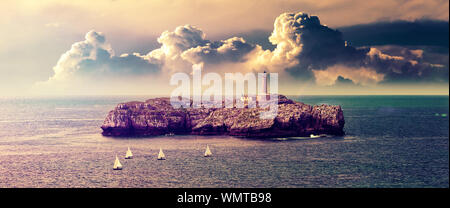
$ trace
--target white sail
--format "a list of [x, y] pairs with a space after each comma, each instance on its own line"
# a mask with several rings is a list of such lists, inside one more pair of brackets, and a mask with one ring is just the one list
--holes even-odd
[[207, 157], [212, 156], [212, 154], [208, 145], [207, 144], [206, 152], [205, 150], [204, 156]]
[[125, 159], [132, 159], [133, 157], [133, 155], [129, 147], [128, 148], [128, 149], [126, 153]]
[[311, 133], [310, 138], [319, 138], [321, 136], [312, 134]]
[[122, 168], [122, 166], [116, 154], [116, 157], [113, 168], [115, 170], [121, 170]]
[[165, 160], [165, 156], [162, 150], [162, 149], [161, 147], [158, 155], [158, 160]]

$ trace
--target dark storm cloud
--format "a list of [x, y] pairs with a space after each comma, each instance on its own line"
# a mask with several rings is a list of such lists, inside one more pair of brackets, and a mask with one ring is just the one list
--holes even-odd
[[[212, 41], [208, 40], [202, 30], [194, 26], [188, 25], [176, 27], [174, 31], [164, 31], [158, 39], [161, 47], [151, 51], [144, 56], [137, 53], [116, 56], [102, 34], [94, 31], [87, 33], [84, 41], [74, 43], [71, 49], [62, 55], [54, 69], [55, 75], [50, 79], [63, 79], [78, 74], [106, 74], [112, 76], [138, 75], [163, 71], [168, 72], [181, 69], [190, 70], [193, 64], [203, 63], [210, 66], [231, 63], [237, 63], [249, 70], [261, 71], [266, 70], [273, 72], [285, 72], [299, 79], [313, 79], [320, 84], [319, 79], [328, 84], [348, 82], [347, 78], [357, 84], [387, 82], [415, 82], [419, 81], [436, 82], [448, 82], [448, 53], [430, 52], [428, 47], [443, 47], [441, 46], [418, 47], [392, 45], [388, 46], [357, 47], [346, 41], [342, 32], [321, 24], [318, 16], [310, 16], [305, 13], [283, 13], [275, 19], [273, 31], [268, 38], [269, 43], [274, 47], [263, 47], [256, 43], [248, 42], [243, 38], [234, 37], [218, 41]], [[420, 44], [445, 44], [448, 49], [448, 40], [442, 40], [441, 35], [432, 36], [430, 32], [421, 30], [442, 28], [442, 24], [430, 21], [408, 23], [389, 34], [387, 30], [382, 30], [386, 24], [376, 25], [374, 32], [379, 28], [379, 40], [397, 41], [397, 37], [407, 33], [415, 33], [406, 38], [405, 42], [412, 42], [415, 37]], [[264, 37], [264, 32], [253, 33], [256, 37], [250, 40], [257, 42]], [[357, 34], [362, 28], [358, 26], [350, 30]], [[448, 24], [443, 33], [448, 35]], [[388, 37], [396, 36], [396, 40]], [[435, 40], [421, 40], [420, 38]], [[403, 34], [402, 29], [408, 32]]]
[[343, 76], [338, 76], [338, 77], [335, 82], [334, 86], [348, 87], [355, 86], [357, 85], [353, 82], [353, 80], [347, 78], [341, 77]]
[[83, 59], [79, 64], [80, 70], [77, 72], [81, 75], [91, 74], [95, 74], [103, 76], [130, 76], [148, 74], [156, 73], [160, 70], [160, 66], [156, 64], [151, 63], [141, 57], [132, 54], [130, 55], [127, 54], [122, 56], [112, 56], [105, 51], [100, 50], [102, 55], [97, 55], [96, 59]]
[[267, 49], [272, 51], [273, 50], [275, 49], [276, 45], [273, 45], [269, 40], [270, 34], [271, 36], [271, 31], [267, 30], [254, 30], [244, 33], [240, 33], [235, 36], [241, 37], [247, 41], [248, 43], [256, 45], [260, 45], [262, 48], [263, 49], [267, 50]]
[[381, 22], [337, 28], [344, 34], [344, 38], [354, 46], [385, 45], [422, 45], [446, 47], [448, 50], [449, 44], [449, 22], [445, 21], [431, 20], [418, 20], [413, 22], [407, 21]]
[[320, 24], [318, 18], [309, 24], [301, 25], [304, 27], [297, 30], [302, 44], [302, 50], [298, 57], [300, 64], [295, 68], [296, 70], [323, 69], [332, 65], [345, 63], [351, 65], [364, 58], [369, 49], [363, 48], [359, 49], [352, 47], [346, 46], [345, 41], [342, 36], [342, 33]]
[[[333, 29], [321, 24], [319, 18], [315, 16], [310, 16], [304, 13], [290, 13], [281, 15], [277, 18], [274, 30], [268, 40], [281, 38], [289, 40], [282, 40], [291, 44], [292, 51], [298, 51], [295, 59], [299, 62], [295, 66], [291, 66], [285, 69], [294, 76], [300, 77], [311, 76], [310, 70], [326, 70], [330, 67], [336, 65], [345, 66], [357, 69], [362, 67], [368, 69], [373, 69], [379, 74], [384, 74], [384, 82], [407, 81], [427, 81], [448, 82], [448, 64], [428, 62], [426, 58], [428, 53], [420, 49], [398, 49], [398, 52], [389, 51], [399, 55], [390, 54], [385, 52], [385, 48], [378, 49], [373, 47], [355, 47], [346, 42], [342, 33], [338, 30]], [[421, 44], [447, 44], [448, 48], [448, 39], [443, 40], [440, 35], [433, 35], [433, 33], [437, 33], [436, 29], [443, 29], [443, 23], [436, 24], [432, 21], [425, 21], [408, 24], [403, 28], [398, 29], [393, 34], [400, 40], [403, 33], [398, 32], [403, 29], [408, 33], [415, 33], [406, 38], [405, 42], [412, 42], [416, 37]], [[440, 31], [448, 37], [448, 22], [446, 30]], [[435, 39], [421, 42], [420, 38]], [[434, 28], [434, 32], [424, 31], [431, 28]], [[389, 40], [387, 33], [385, 40]], [[273, 44], [278, 42], [271, 41]], [[283, 32], [287, 34], [280, 35]], [[277, 47], [274, 52], [279, 48]]]

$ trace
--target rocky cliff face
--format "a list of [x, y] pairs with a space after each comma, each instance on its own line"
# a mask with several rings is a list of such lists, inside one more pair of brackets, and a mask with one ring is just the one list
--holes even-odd
[[131, 102], [118, 104], [116, 108], [109, 113], [101, 127], [105, 136], [151, 136], [171, 134], [220, 135], [226, 135], [250, 137], [274, 137], [307, 136], [311, 134], [320, 134], [343, 135], [344, 119], [342, 110], [340, 106], [320, 105], [316, 106], [312, 106], [299, 102], [292, 101], [284, 96], [279, 95], [278, 113], [276, 117], [272, 119], [259, 119], [260, 112], [266, 110], [259, 108], [184, 108], [174, 109], [170, 103], [169, 98], [160, 98], [150, 99], [144, 102]]

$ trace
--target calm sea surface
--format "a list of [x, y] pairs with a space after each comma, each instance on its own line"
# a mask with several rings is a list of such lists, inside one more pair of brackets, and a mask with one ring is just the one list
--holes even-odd
[[[282, 138], [266, 140], [237, 138], [222, 136], [181, 136], [138, 138], [111, 138], [102, 136], [100, 127], [106, 115], [117, 103], [134, 100], [145, 101], [146, 97], [92, 97], [48, 98], [0, 98], [0, 187], [449, 187], [449, 96], [303, 96], [290, 98], [309, 104], [325, 104], [341, 105], [344, 111], [346, 136], [315, 139], [301, 138]], [[112, 171], [115, 155], [120, 156], [123, 167], [122, 171]], [[129, 145], [135, 157], [131, 160], [122, 160]], [[156, 158], [161, 146], [168, 160], [158, 162]], [[207, 143], [214, 156], [210, 158], [202, 157]]]

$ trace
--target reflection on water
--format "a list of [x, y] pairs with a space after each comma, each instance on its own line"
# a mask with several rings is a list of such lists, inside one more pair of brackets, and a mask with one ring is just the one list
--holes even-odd
[[[101, 136], [100, 126], [109, 110], [117, 103], [129, 100], [142, 100], [146, 98], [106, 98], [22, 99], [0, 99], [1, 112], [0, 119], [0, 187], [448, 187], [448, 134], [449, 122], [448, 117], [436, 117], [435, 113], [448, 114], [448, 97], [379, 97], [330, 96], [326, 97], [297, 97], [297, 99], [310, 104], [325, 102], [343, 105], [346, 122], [346, 137], [304, 138], [247, 139], [222, 136], [167, 136], [144, 138], [111, 138]], [[120, 171], [111, 170], [117, 153], [124, 168]], [[165, 162], [156, 160], [159, 148], [163, 149], [166, 156]], [[135, 158], [129, 160], [123, 159], [129, 145]], [[214, 157], [202, 157], [207, 144], [210, 148]]]

